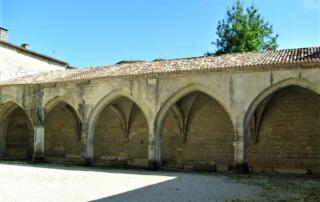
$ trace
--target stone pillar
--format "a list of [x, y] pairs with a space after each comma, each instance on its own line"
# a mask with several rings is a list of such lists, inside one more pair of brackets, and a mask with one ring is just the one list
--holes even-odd
[[5, 125], [7, 125], [2, 122], [2, 124], [0, 126], [0, 159], [4, 158], [6, 150], [6, 142], [4, 130], [5, 130]]
[[85, 165], [92, 165], [94, 164], [93, 157], [93, 147], [92, 134], [90, 134], [90, 131], [87, 123], [83, 123], [82, 126], [81, 130], [83, 151], [82, 156], [83, 161]]
[[33, 157], [33, 161], [43, 161], [44, 157], [44, 140], [45, 136], [44, 131], [44, 126], [39, 124], [34, 127], [34, 148]]
[[43, 96], [44, 94], [42, 89], [36, 89], [36, 99], [34, 104], [35, 104], [34, 124], [34, 142], [33, 161], [43, 161], [44, 159], [45, 154], [44, 150], [45, 138], [45, 126], [44, 128], [45, 122], [45, 113], [44, 109], [42, 105], [43, 100]]
[[235, 172], [238, 173], [248, 173], [249, 171], [247, 161], [247, 156], [246, 139], [247, 139], [243, 129], [243, 123], [242, 121], [238, 121], [236, 124], [236, 136], [234, 144], [233, 142], [235, 154]]
[[160, 145], [160, 141], [159, 130], [156, 130], [154, 126], [154, 124], [150, 124], [149, 129], [149, 136], [148, 155], [148, 167], [153, 170], [155, 170], [159, 168], [161, 164], [161, 158]]

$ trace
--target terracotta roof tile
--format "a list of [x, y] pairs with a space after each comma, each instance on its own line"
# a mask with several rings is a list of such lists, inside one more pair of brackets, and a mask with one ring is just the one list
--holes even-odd
[[168, 60], [159, 60], [148, 62], [141, 61], [129, 62], [125, 62], [109, 66], [102, 66], [80, 69], [71, 69], [61, 70], [21, 77], [0, 83], [0, 85], [27, 84], [50, 83], [78, 80], [104, 78], [144, 76], [151, 76], [159, 74], [166, 74], [184, 72], [211, 71], [223, 71], [255, 68], [264, 67], [270, 65], [288, 65], [298, 63], [316, 63], [320, 65], [320, 47], [310, 47], [306, 48], [290, 49], [273, 51], [227, 54], [216, 56], [206, 56], [194, 58], [188, 58]]

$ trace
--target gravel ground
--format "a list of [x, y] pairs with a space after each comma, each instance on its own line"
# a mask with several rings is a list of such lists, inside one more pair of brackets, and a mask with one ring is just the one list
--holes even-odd
[[244, 176], [211, 174], [184, 172], [150, 171], [122, 169], [98, 168], [52, 164], [34, 164], [11, 162], [0, 162], [0, 201], [47, 201], [149, 201], [276, 201], [280, 200], [285, 201], [320, 201], [320, 179], [306, 178], [271, 177], [265, 176]]

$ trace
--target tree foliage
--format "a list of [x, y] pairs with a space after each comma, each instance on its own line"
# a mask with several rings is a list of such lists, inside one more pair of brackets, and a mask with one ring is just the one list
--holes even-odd
[[234, 6], [230, 10], [228, 7], [226, 19], [224, 19], [218, 23], [217, 32], [218, 37], [216, 41], [211, 43], [216, 45], [216, 50], [215, 54], [233, 53], [242, 52], [254, 51], [275, 50], [278, 46], [277, 41], [278, 35], [273, 35], [273, 27], [269, 23], [264, 21], [264, 20], [253, 5], [245, 9], [243, 5], [240, 0], [238, 0]]

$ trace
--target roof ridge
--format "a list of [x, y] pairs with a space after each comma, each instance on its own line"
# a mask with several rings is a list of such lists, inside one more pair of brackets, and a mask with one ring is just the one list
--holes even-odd
[[[102, 67], [111, 67], [121, 65], [126, 65], [136, 63], [152, 63], [163, 62], [170, 61], [168, 62], [174, 61], [187, 60], [191, 60], [205, 58], [215, 58], [223, 56], [226, 57], [226, 56], [230, 56], [245, 55], [250, 54], [269, 53], [273, 53], [289, 51], [290, 53], [293, 51], [303, 50], [318, 49], [320, 50], [320, 46], [312, 46], [310, 47], [294, 48], [290, 48], [274, 50], [251, 51], [245, 52], [229, 53], [217, 55], [211, 55], [207, 56], [205, 55], [201, 56], [187, 57], [178, 58], [166, 59], [155, 59], [150, 61], [146, 60], [132, 60], [136, 62], [120, 63], [118, 61], [118, 63], [106, 65], [90, 66], [82, 68], [81, 69], [99, 68]], [[128, 61], [126, 60], [120, 60], [123, 61]]]

